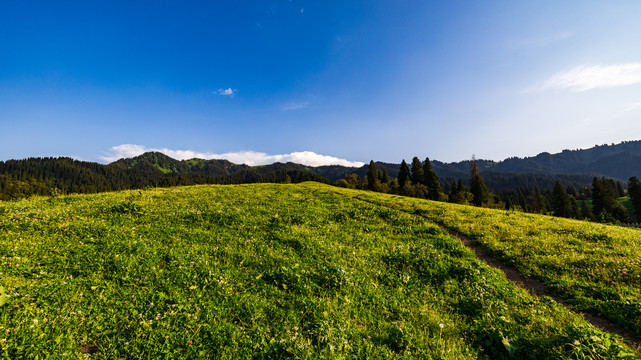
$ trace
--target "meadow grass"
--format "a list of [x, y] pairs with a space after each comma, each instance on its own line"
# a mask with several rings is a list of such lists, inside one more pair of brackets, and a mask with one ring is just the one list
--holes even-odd
[[579, 310], [606, 318], [641, 339], [641, 229], [628, 228], [549, 216], [483, 208], [382, 195], [366, 192], [358, 192], [350, 196], [406, 212], [416, 214], [447, 227], [479, 242], [494, 256], [516, 266], [522, 274], [541, 280], [549, 285], [552, 291], [565, 299]]
[[[426, 216], [432, 203], [417, 201], [422, 216], [406, 212], [413, 199], [344, 190], [316, 183], [291, 185], [263, 184], [224, 186], [199, 186], [32, 199], [0, 203], [0, 356], [7, 359], [57, 359], [80, 358], [117, 359], [286, 359], [391, 359], [493, 359], [638, 358], [619, 337], [598, 330], [551, 299], [535, 297], [510, 283], [501, 272], [488, 267]], [[381, 205], [360, 201], [358, 196], [377, 198]]]

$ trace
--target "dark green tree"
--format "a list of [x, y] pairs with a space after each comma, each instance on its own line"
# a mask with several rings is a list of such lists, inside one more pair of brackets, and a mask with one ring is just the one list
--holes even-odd
[[379, 172], [376, 165], [373, 160], [371, 160], [368, 168], [368, 172], [366, 176], [367, 180], [367, 188], [370, 190], [375, 190], [378, 188], [379, 180], [378, 178]]
[[616, 184], [613, 180], [603, 177], [599, 180], [596, 176], [593, 180], [592, 199], [593, 207], [593, 211], [598, 221], [605, 222], [625, 222], [629, 221], [629, 215], [626, 209], [618, 200], [619, 193]]
[[637, 177], [631, 177], [627, 185], [628, 191], [632, 205], [633, 205], [635, 217], [637, 221], [641, 221], [641, 183]]
[[587, 200], [583, 200], [582, 203], [581, 207], [580, 216], [582, 219], [595, 220], [595, 217], [593, 212]]
[[569, 196], [571, 208], [571, 211], [569, 217], [577, 219], [580, 218], [580, 213], [576, 199], [572, 196]]
[[616, 184], [617, 190], [619, 197], [624, 197], [625, 195], [624, 189], [622, 183], [619, 181], [617, 181]]
[[537, 189], [536, 192], [531, 195], [531, 209], [536, 213], [546, 214], [548, 208], [547, 203], [545, 198], [539, 189]]
[[428, 198], [432, 200], [439, 200], [444, 196], [438, 177], [433, 169], [430, 159], [426, 157], [423, 167], [423, 183], [426, 187], [428, 191]]
[[462, 179], [459, 179], [457, 183], [453, 181], [449, 196], [449, 201], [453, 203], [466, 204], [471, 203], [472, 199], [472, 195], [469, 191], [464, 185]]
[[390, 183], [390, 179], [386, 169], [384, 169], [382, 173], [381, 182], [384, 184], [388, 184]]
[[603, 184], [599, 178], [595, 177], [594, 176], [592, 184], [592, 209], [594, 214], [600, 214], [605, 208], [605, 204], [606, 196], [604, 192]]
[[404, 159], [403, 159], [399, 169], [398, 178], [398, 184], [399, 188], [403, 188], [406, 184], [410, 177], [410, 171], [408, 166]]
[[411, 176], [411, 180], [414, 185], [421, 184], [423, 183], [424, 174], [423, 170], [423, 166], [421, 162], [418, 158], [419, 157], [414, 157], [412, 161]]
[[505, 202], [505, 210], [510, 210], [514, 209], [514, 206], [512, 202], [511, 198], [507, 198], [507, 200]]
[[491, 199], [491, 195], [489, 190], [484, 183], [479, 171], [478, 164], [473, 156], [470, 168], [470, 191], [473, 197], [472, 200], [473, 204], [477, 206], [481, 206], [488, 205]]
[[552, 210], [555, 216], [564, 217], [571, 217], [572, 213], [572, 208], [570, 198], [566, 191], [565, 187], [561, 183], [560, 181], [556, 181], [554, 188], [553, 187], [551, 206], [552, 204]]
[[351, 173], [353, 174], [346, 174], [345, 177], [345, 181], [349, 184], [349, 188], [357, 189], [361, 189], [363, 186], [363, 181], [361, 177], [357, 174], [355, 173]]

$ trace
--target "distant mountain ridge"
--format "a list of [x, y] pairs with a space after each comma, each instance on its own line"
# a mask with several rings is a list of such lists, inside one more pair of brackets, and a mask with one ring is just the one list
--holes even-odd
[[[227, 160], [207, 160], [199, 159], [177, 160], [159, 152], [149, 152], [132, 158], [121, 159], [107, 165], [64, 158], [34, 158], [19, 160], [0, 161], [0, 199], [8, 199], [36, 194], [45, 195], [54, 187], [66, 192], [97, 192], [156, 186], [166, 186], [200, 184], [232, 184], [236, 183], [306, 181], [334, 182], [354, 172], [364, 178], [369, 170], [367, 165], [357, 168], [334, 165], [314, 167], [292, 163], [277, 163], [259, 166], [250, 166], [243, 164], [235, 164]], [[606, 177], [625, 182], [632, 176], [641, 177], [641, 141], [628, 141], [617, 144], [596, 146], [586, 150], [564, 150], [558, 154], [541, 153], [533, 157], [520, 158], [514, 157], [501, 161], [477, 160], [486, 184], [493, 191], [507, 190], [516, 188], [551, 189], [557, 180], [568, 186], [578, 188], [590, 185], [594, 176]], [[460, 179], [465, 181], [469, 178], [470, 160], [448, 163], [432, 160], [432, 166], [445, 188], [453, 181]], [[390, 178], [397, 178], [400, 164], [376, 162], [378, 169], [387, 172]], [[410, 164], [412, 159], [404, 159]]]
[[[560, 153], [554, 154], [544, 152], [532, 157], [519, 158], [513, 157], [499, 162], [481, 159], [477, 160], [481, 172], [489, 188], [496, 190], [509, 189], [521, 186], [530, 188], [551, 189], [557, 180], [567, 185], [572, 185], [578, 188], [582, 186], [590, 186], [593, 177], [606, 177], [625, 182], [632, 176], [641, 177], [641, 141], [628, 141], [617, 144], [607, 145], [598, 145], [589, 149], [579, 150], [564, 150]], [[453, 180], [469, 178], [471, 160], [450, 163], [446, 163], [436, 160], [430, 160], [434, 170], [444, 184]], [[335, 181], [351, 173], [357, 173], [363, 178], [369, 169], [367, 165], [357, 169], [338, 166], [324, 166], [311, 169], [317, 174]], [[391, 178], [397, 177], [400, 164], [376, 162], [378, 169], [387, 171]], [[410, 164], [412, 159], [404, 159]]]
[[[596, 146], [588, 149], [568, 150], [555, 154], [544, 152], [532, 157], [519, 158], [515, 156], [499, 162], [481, 159], [477, 161], [488, 186], [496, 190], [520, 187], [551, 189], [557, 180], [576, 187], [589, 186], [594, 176], [600, 177], [604, 176], [615, 180], [624, 182], [633, 176], [641, 177], [641, 141], [628, 141], [617, 144]], [[242, 170], [253, 169], [265, 173], [276, 170], [310, 172], [332, 182], [343, 178], [351, 173], [355, 173], [364, 178], [368, 170], [368, 165], [357, 168], [333, 165], [315, 167], [292, 163], [281, 163], [252, 167], [234, 164], [226, 160], [210, 160], [194, 159], [179, 161], [160, 153], [147, 153], [135, 158], [119, 160], [107, 166], [121, 166], [126, 163], [129, 168], [143, 168], [154, 166], [164, 171], [171, 170], [177, 173], [192, 172], [206, 174], [212, 176], [230, 175]], [[449, 163], [431, 160], [434, 170], [444, 184], [455, 180], [468, 178], [471, 160]], [[376, 162], [378, 169], [387, 172], [391, 178], [397, 178], [400, 163]], [[405, 159], [409, 164], [412, 159]]]
[[541, 153], [534, 157], [522, 158], [509, 158], [491, 167], [491, 171], [518, 173], [576, 174], [594, 174], [626, 181], [630, 176], [641, 176], [641, 141], [629, 141], [617, 144], [596, 146], [585, 150], [565, 150], [557, 154]]

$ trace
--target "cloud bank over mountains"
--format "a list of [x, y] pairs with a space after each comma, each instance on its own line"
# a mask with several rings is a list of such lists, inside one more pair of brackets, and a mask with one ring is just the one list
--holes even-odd
[[99, 158], [103, 161], [109, 163], [122, 158], [129, 158], [137, 156], [147, 152], [159, 152], [178, 160], [185, 160], [195, 158], [208, 160], [215, 159], [225, 159], [237, 164], [245, 164], [251, 166], [262, 165], [266, 165], [278, 162], [284, 163], [291, 162], [309, 166], [338, 165], [350, 167], [360, 167], [364, 165], [362, 162], [352, 161], [331, 156], [317, 154], [310, 151], [294, 152], [287, 154], [278, 154], [272, 155], [262, 152], [250, 151], [230, 152], [221, 154], [196, 152], [191, 150], [174, 150], [166, 148], [150, 148], [142, 145], [130, 144], [123, 144], [112, 147]]

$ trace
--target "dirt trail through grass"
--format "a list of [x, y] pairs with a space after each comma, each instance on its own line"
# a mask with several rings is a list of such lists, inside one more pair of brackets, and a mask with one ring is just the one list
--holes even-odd
[[[502, 261], [498, 260], [491, 256], [481, 244], [457, 232], [442, 225], [438, 225], [452, 236], [460, 240], [462, 244], [475, 252], [478, 257], [492, 267], [501, 270], [509, 280], [516, 283], [523, 288], [528, 290], [539, 297], [546, 296], [553, 298], [555, 301], [567, 307], [572, 311], [576, 311], [571, 305], [561, 298], [551, 293], [545, 283], [531, 278], [527, 278], [520, 274], [518, 270], [513, 266]], [[637, 347], [641, 346], [641, 341], [606, 319], [586, 313], [581, 313], [585, 319], [595, 326], [605, 331], [616, 334], [634, 343]]]
[[[634, 344], [638, 354], [641, 349], [641, 340], [604, 318], [587, 313], [578, 311], [570, 304], [560, 297], [552, 293], [546, 284], [541, 281], [523, 276], [514, 266], [491, 256], [482, 244], [459, 233], [441, 224], [436, 224], [455, 238], [461, 241], [462, 244], [474, 251], [478, 258], [482, 260], [490, 266], [502, 271], [510, 281], [540, 297], [548, 296], [572, 311], [579, 313], [588, 321], [593, 325], [605, 331], [618, 335]], [[385, 204], [372, 202], [362, 198], [355, 197], [355, 199], [381, 206], [385, 206]], [[421, 216], [418, 213], [412, 215]]]

